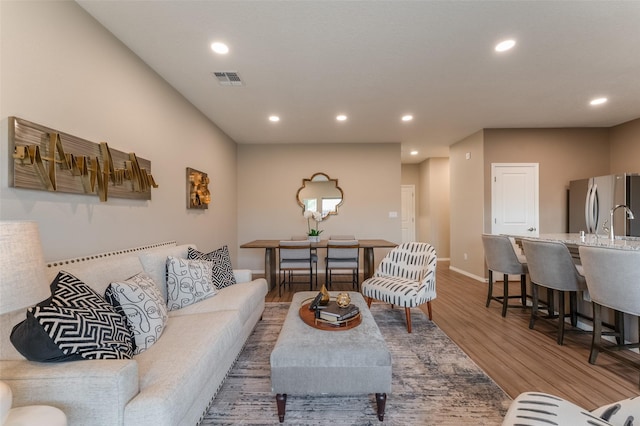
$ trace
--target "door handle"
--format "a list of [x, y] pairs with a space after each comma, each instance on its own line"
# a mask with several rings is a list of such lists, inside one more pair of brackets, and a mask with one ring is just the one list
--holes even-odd
[[535, 232], [536, 230], [536, 228], [535, 227], [531, 227], [527, 229], [529, 232]]

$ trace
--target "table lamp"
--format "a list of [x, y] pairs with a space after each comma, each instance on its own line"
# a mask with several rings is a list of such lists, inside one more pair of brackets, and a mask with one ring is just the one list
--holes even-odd
[[31, 306], [49, 297], [50, 293], [45, 272], [45, 264], [39, 234], [37, 222], [21, 221], [0, 221], [0, 314], [10, 312]]

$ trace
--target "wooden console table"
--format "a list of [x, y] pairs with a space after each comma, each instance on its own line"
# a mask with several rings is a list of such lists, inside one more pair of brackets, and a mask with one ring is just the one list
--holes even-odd
[[[275, 287], [276, 283], [276, 251], [281, 240], [255, 240], [241, 245], [240, 248], [256, 248], [265, 249], [265, 278], [267, 281], [270, 289]], [[398, 244], [382, 239], [359, 239], [359, 244], [363, 251], [363, 276], [365, 280], [373, 275], [375, 262], [374, 253], [374, 248], [394, 248]], [[311, 242], [311, 248], [326, 248], [328, 240], [322, 240], [319, 242]]]

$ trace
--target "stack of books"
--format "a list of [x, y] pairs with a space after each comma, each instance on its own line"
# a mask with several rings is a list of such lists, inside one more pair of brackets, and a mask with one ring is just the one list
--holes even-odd
[[330, 322], [338, 322], [345, 321], [354, 317], [359, 314], [359, 309], [356, 305], [350, 304], [345, 307], [339, 307], [335, 301], [332, 301], [327, 305], [321, 309], [318, 309], [318, 317], [323, 320]]

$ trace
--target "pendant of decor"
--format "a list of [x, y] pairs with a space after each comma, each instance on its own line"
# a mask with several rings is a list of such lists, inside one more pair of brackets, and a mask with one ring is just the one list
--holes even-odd
[[319, 303], [322, 306], [327, 306], [330, 300], [330, 296], [325, 284], [323, 284], [320, 291], [322, 293], [322, 297]]

